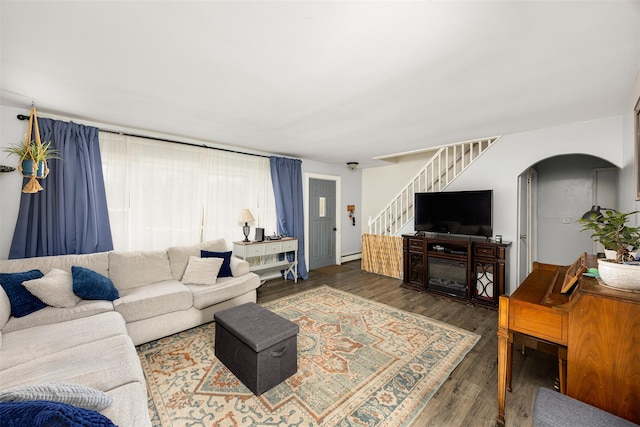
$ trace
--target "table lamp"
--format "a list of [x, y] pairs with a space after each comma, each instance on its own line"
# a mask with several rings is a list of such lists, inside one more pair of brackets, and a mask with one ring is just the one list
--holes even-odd
[[248, 236], [250, 232], [250, 227], [247, 222], [251, 222], [255, 221], [255, 220], [251, 213], [248, 209], [242, 209], [239, 217], [238, 222], [243, 223], [244, 223], [243, 230], [243, 231], [245, 238], [242, 242], [249, 242]]

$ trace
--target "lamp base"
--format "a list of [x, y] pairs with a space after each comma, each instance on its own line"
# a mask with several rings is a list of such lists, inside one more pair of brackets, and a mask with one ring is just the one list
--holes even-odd
[[248, 226], [248, 223], [244, 223], [246, 224], [243, 227], [243, 233], [245, 237], [246, 238], [242, 241], [245, 242], [249, 242], [248, 236], [250, 232], [250, 226]]

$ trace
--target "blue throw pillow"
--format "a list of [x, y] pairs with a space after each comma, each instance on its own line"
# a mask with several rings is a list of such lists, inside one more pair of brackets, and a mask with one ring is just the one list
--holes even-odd
[[221, 267], [217, 277], [231, 277], [233, 276], [230, 265], [230, 261], [232, 253], [232, 251], [224, 252], [215, 252], [211, 251], [201, 250], [201, 258], [211, 258], [209, 257], [221, 258], [223, 259], [223, 263]]
[[81, 298], [89, 300], [103, 300], [112, 301], [119, 298], [119, 292], [110, 279], [85, 267], [72, 266], [72, 283], [74, 293]]
[[96, 411], [76, 407], [69, 404], [47, 401], [27, 401], [25, 402], [4, 402], [0, 403], [0, 425], [11, 427], [47, 427], [51, 426], [66, 427], [116, 427], [110, 419]]
[[42, 278], [44, 274], [39, 270], [29, 270], [31, 271], [16, 273], [0, 273], [0, 284], [3, 288], [9, 299], [11, 307], [11, 314], [15, 317], [22, 317], [48, 306], [32, 294], [22, 284], [22, 282], [30, 280]]

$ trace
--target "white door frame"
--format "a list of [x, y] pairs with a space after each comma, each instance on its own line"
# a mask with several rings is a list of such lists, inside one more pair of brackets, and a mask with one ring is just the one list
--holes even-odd
[[335, 250], [336, 264], [341, 265], [341, 218], [340, 214], [341, 198], [341, 176], [319, 174], [306, 172], [304, 174], [304, 189], [303, 193], [304, 203], [304, 225], [305, 245], [304, 243], [305, 261], [308, 268], [309, 264], [309, 187], [310, 179], [317, 179], [331, 181], [335, 181], [336, 187], [335, 220], [336, 220], [335, 228], [336, 227], [336, 245]]
[[[534, 168], [529, 168], [524, 173], [519, 176], [518, 191], [518, 222], [517, 226], [518, 232], [517, 258], [516, 273], [517, 273], [516, 288], [531, 271], [534, 262], [537, 258], [537, 217], [536, 213], [537, 207], [537, 174]], [[511, 292], [516, 291], [513, 288]]]

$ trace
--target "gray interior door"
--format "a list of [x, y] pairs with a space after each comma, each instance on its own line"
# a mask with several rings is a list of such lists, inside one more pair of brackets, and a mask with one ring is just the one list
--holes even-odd
[[325, 266], [336, 264], [336, 220], [335, 216], [336, 206], [336, 181], [317, 179], [311, 178], [309, 182], [309, 269], [311, 270]]

